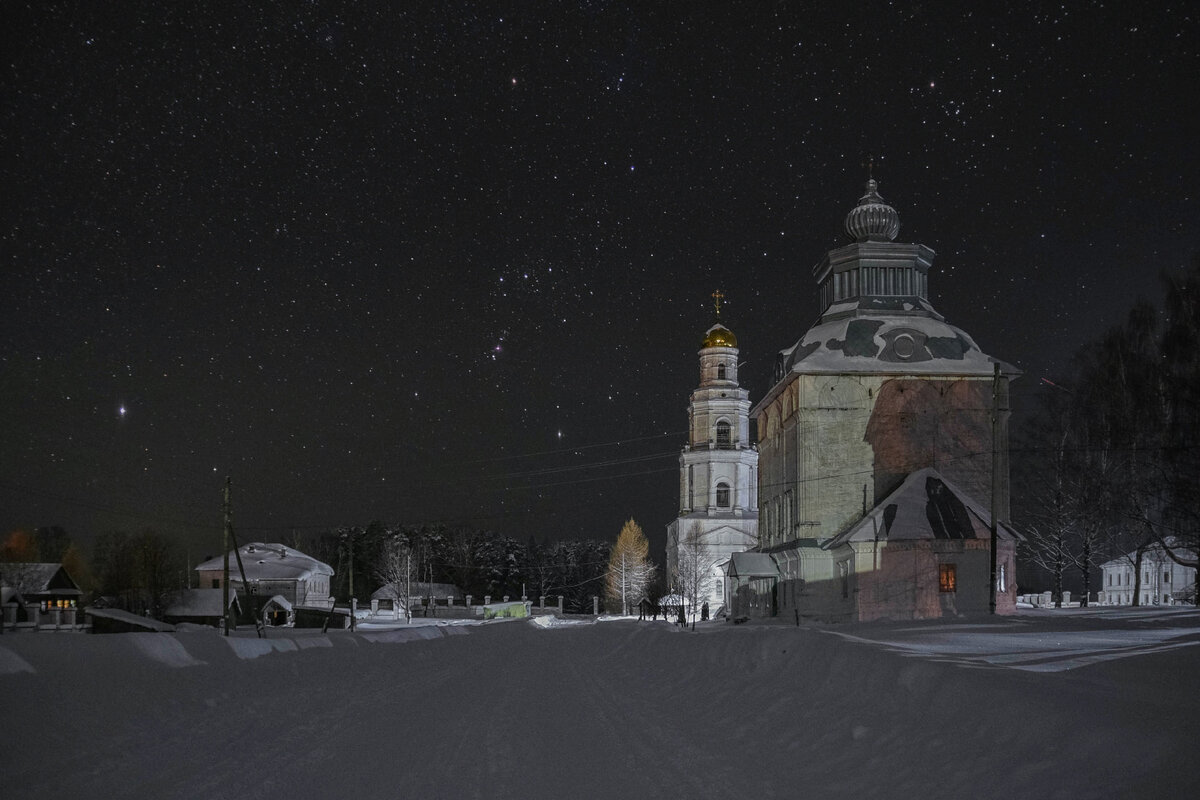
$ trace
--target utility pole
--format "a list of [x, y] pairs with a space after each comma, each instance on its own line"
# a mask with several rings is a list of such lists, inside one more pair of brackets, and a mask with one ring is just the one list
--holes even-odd
[[348, 533], [349, 565], [349, 588], [350, 626], [352, 631], [356, 631], [355, 613], [356, 609], [356, 600], [354, 592], [354, 528], [349, 528]]
[[405, 605], [406, 623], [411, 624], [412, 615], [411, 614], [411, 550], [406, 552], [406, 595], [404, 601]]
[[992, 465], [990, 550], [989, 559], [990, 567], [989, 614], [996, 614], [997, 590], [997, 580], [998, 526], [1001, 462], [1000, 439], [1000, 406], [1001, 372], [999, 362], [994, 362], [994, 369], [992, 393]]
[[229, 550], [231, 527], [231, 478], [227, 475], [223, 495], [223, 562], [222, 583], [223, 623], [224, 635], [229, 636], [230, 629], [229, 610], [229, 585], [230, 573]]

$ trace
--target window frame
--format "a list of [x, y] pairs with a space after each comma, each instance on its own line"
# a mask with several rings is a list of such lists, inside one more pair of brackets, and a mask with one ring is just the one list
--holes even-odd
[[949, 594], [956, 593], [957, 589], [957, 575], [956, 564], [952, 562], [944, 562], [938, 564], [938, 585], [940, 594]]

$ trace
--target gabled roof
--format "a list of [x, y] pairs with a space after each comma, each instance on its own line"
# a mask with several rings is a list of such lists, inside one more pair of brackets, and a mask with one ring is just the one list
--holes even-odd
[[[314, 575], [321, 574], [331, 576], [335, 573], [330, 566], [292, 548], [276, 543], [268, 544], [253, 542], [239, 548], [247, 581], [286, 580], [305, 580]], [[195, 567], [196, 571], [211, 571], [223, 569], [223, 556], [217, 556]], [[241, 575], [238, 570], [236, 559], [231, 550], [230, 557], [230, 582], [241, 583]]]
[[[991, 515], [985, 508], [933, 468], [925, 468], [912, 473], [890, 494], [865, 516], [825, 543], [826, 550], [853, 542], [876, 541], [990, 539]], [[1002, 523], [999, 528], [1001, 539], [1015, 540], [1021, 538], [1010, 528]]]
[[81, 596], [82, 594], [77, 585], [60, 563], [0, 563], [0, 583], [11, 588], [15, 588], [23, 595], [41, 595], [52, 594], [59, 597]]
[[727, 577], [734, 578], [779, 577], [778, 565], [771, 556], [764, 553], [753, 552], [732, 553], [726, 569]]
[[20, 592], [14, 588], [8, 586], [0, 587], [0, 605], [7, 605], [11, 603], [24, 607], [25, 603], [24, 599]]
[[277, 594], [265, 601], [262, 605], [260, 610], [265, 610], [273, 605], [285, 611], [293, 611], [293, 604], [282, 595]]

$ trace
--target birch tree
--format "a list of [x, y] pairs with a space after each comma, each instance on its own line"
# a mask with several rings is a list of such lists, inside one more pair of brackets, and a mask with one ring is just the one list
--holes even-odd
[[676, 573], [673, 577], [683, 600], [690, 608], [690, 614], [694, 624], [700, 605], [711, 593], [715, 579], [713, 571], [721, 559], [709, 546], [708, 539], [700, 523], [694, 522], [688, 528], [678, 545]]

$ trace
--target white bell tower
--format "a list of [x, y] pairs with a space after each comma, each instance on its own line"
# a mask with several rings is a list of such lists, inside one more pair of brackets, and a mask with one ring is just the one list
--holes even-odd
[[699, 354], [701, 384], [692, 392], [689, 407], [689, 437], [680, 457], [680, 479], [679, 516], [668, 526], [667, 557], [668, 587], [673, 595], [683, 589], [685, 602], [691, 602], [691, 586], [698, 585], [696, 604], [707, 602], [714, 616], [727, 602], [723, 568], [733, 553], [745, 551], [757, 546], [758, 510], [757, 484], [758, 452], [749, 430], [750, 393], [738, 385], [738, 352], [736, 335], [720, 322], [720, 307], [724, 294], [718, 290], [713, 295], [717, 321], [706, 331]]

